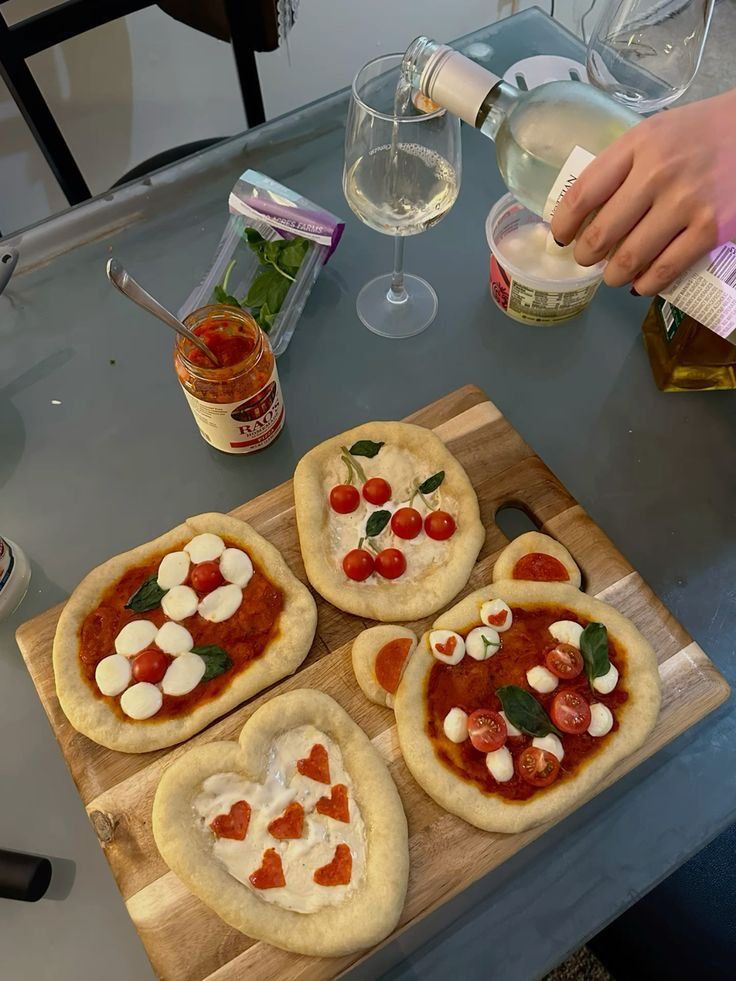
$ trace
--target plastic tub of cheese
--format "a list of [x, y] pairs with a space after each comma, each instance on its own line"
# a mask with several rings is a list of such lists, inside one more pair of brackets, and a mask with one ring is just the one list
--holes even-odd
[[589, 267], [580, 266], [572, 256], [573, 245], [562, 249], [554, 243], [548, 225], [518, 202], [510, 193], [496, 203], [486, 220], [486, 231], [490, 252], [490, 288], [494, 301], [510, 317], [525, 324], [545, 325], [565, 321], [581, 313], [589, 304], [602, 280], [605, 262]]

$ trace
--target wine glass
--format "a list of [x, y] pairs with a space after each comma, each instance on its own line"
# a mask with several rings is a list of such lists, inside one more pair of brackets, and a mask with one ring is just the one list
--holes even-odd
[[616, 3], [608, 1], [589, 41], [587, 55], [587, 70], [590, 81], [620, 102], [639, 112], [646, 113], [662, 108], [680, 97], [690, 85], [699, 66], [712, 15], [715, 0], [667, 0], [658, 4], [648, 0], [622, 0]]
[[404, 237], [418, 234], [439, 222], [454, 204], [459, 190], [461, 173], [460, 120], [416, 94], [400, 72], [403, 54], [380, 56], [361, 68], [354, 80], [346, 130], [343, 188], [348, 203], [360, 220], [377, 231], [395, 236], [394, 271], [367, 282], [357, 297], [356, 310], [363, 324], [378, 335], [394, 338], [410, 337], [424, 330], [434, 319], [438, 305], [435, 291], [424, 279], [403, 272]]

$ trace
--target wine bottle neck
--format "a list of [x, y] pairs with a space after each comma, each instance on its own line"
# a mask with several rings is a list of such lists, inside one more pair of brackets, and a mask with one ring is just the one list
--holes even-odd
[[402, 66], [403, 73], [426, 97], [494, 139], [501, 123], [521, 94], [519, 90], [488, 70], [449, 47], [420, 36], [407, 49]]

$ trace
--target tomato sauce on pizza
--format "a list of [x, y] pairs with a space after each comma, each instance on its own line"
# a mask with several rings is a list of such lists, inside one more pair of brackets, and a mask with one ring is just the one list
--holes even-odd
[[[472, 715], [482, 708], [495, 717], [503, 708], [497, 690], [511, 684], [531, 693], [548, 715], [554, 717], [553, 701], [563, 693], [572, 692], [589, 705], [595, 703], [604, 705], [614, 717], [609, 733], [618, 728], [617, 711], [628, 699], [625, 683], [626, 655], [620, 645], [608, 636], [608, 660], [618, 674], [618, 684], [607, 694], [592, 690], [585, 670], [572, 678], [558, 677], [554, 691], [532, 690], [526, 674], [551, 662], [544, 657], [550, 652], [571, 646], [557, 643], [548, 628], [561, 621], [586, 627], [588, 622], [569, 609], [543, 605], [528, 608], [512, 607], [512, 625], [501, 634], [501, 649], [485, 659], [476, 660], [474, 656], [465, 656], [457, 663], [434, 662], [428, 676], [426, 692], [426, 728], [438, 759], [457, 776], [472, 783], [485, 793], [499, 795], [508, 800], [524, 802], [545, 788], [526, 781], [519, 771], [519, 758], [532, 745], [533, 737], [522, 732], [515, 736], [510, 731], [504, 743], [514, 762], [513, 774], [500, 782], [490, 772], [485, 753], [476, 748], [471, 738], [450, 739], [445, 731], [445, 721], [453, 710], [461, 710], [472, 724]], [[596, 736], [585, 731], [578, 733], [560, 732], [564, 754], [552, 785], [571, 778], [605, 744], [608, 734]], [[441, 640], [440, 654], [447, 648], [447, 640]], [[475, 626], [463, 633], [467, 640]]]
[[[185, 694], [175, 695], [163, 694], [161, 707], [149, 721], [163, 721], [185, 715], [198, 705], [216, 697], [228, 687], [235, 676], [264, 654], [268, 645], [278, 634], [278, 620], [284, 605], [284, 593], [271, 582], [261, 569], [254, 565], [252, 575], [242, 590], [242, 600], [234, 613], [222, 622], [210, 622], [196, 612], [180, 622], [192, 637], [195, 651], [216, 646], [226, 653], [231, 663], [226, 670], [196, 686]], [[167, 549], [149, 560], [146, 564], [132, 568], [106, 590], [98, 606], [86, 616], [81, 626], [79, 640], [79, 657], [83, 675], [96, 696], [110, 705], [120, 719], [131, 721], [121, 707], [119, 698], [103, 694], [96, 683], [95, 674], [99, 663], [114, 651], [116, 638], [127, 624], [144, 619], [159, 628], [169, 621], [161, 605], [141, 613], [125, 607], [142, 586], [156, 576], [163, 559], [173, 550]], [[200, 601], [207, 593], [197, 588], [198, 582], [195, 570], [215, 564], [209, 561], [191, 565], [186, 584], [196, 592]], [[223, 540], [227, 549], [241, 550], [239, 543]]]

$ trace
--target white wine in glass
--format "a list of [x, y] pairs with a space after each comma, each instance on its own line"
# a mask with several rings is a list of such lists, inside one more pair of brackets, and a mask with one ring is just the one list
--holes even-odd
[[379, 335], [396, 338], [413, 336], [426, 328], [433, 321], [438, 306], [435, 292], [423, 278], [403, 273], [403, 238], [421, 233], [439, 222], [453, 205], [459, 192], [461, 168], [459, 121], [439, 107], [426, 106], [414, 98], [411, 85], [400, 76], [401, 54], [379, 57], [362, 68], [354, 80], [346, 131], [343, 185], [346, 200], [360, 220], [377, 231], [395, 236], [394, 271], [370, 281], [360, 292], [356, 306], [359, 317], [366, 326]]

